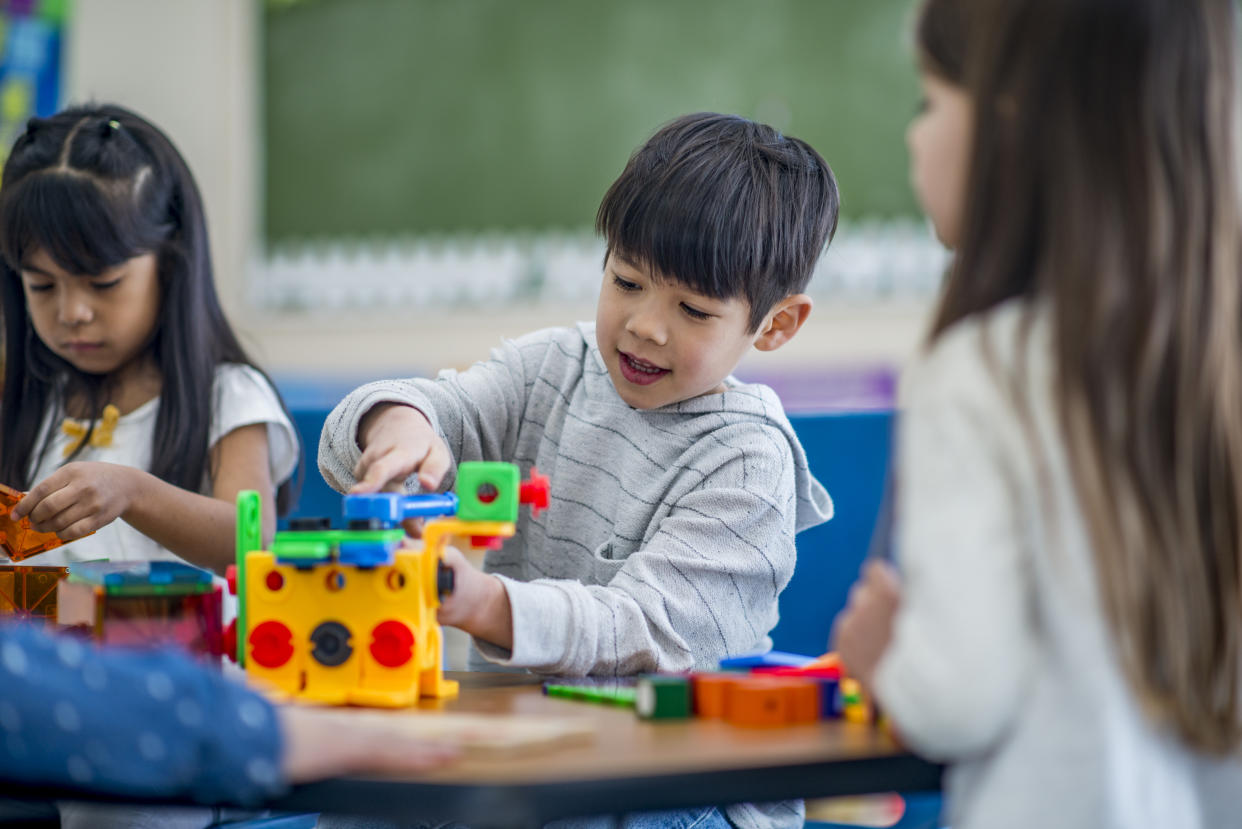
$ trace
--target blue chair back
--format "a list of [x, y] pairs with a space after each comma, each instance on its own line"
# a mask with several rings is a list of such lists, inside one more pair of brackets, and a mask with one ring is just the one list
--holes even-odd
[[834, 499], [834, 519], [797, 536], [798, 558], [794, 576], [779, 600], [780, 620], [772, 633], [775, 649], [814, 656], [827, 651], [832, 621], [841, 609], [867, 555], [884, 498], [891, 451], [894, 416], [892, 410], [792, 416], [791, 421], [808, 457], [810, 469]]

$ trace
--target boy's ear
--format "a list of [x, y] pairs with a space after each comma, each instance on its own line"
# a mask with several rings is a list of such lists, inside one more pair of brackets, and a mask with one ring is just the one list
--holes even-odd
[[760, 332], [753, 345], [762, 351], [773, 351], [792, 339], [808, 318], [812, 308], [812, 300], [807, 294], [795, 294], [787, 297], [778, 303], [768, 315], [760, 328]]

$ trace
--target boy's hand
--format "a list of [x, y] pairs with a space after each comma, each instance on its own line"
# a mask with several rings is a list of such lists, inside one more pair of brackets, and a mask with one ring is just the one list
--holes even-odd
[[507, 594], [502, 582], [495, 576], [476, 569], [458, 549], [445, 547], [443, 561], [454, 573], [454, 591], [442, 597], [437, 616], [440, 624], [460, 628], [471, 635], [502, 648], [511, 649], [513, 644], [512, 613]]
[[29, 516], [33, 529], [42, 532], [55, 532], [63, 541], [71, 541], [88, 535], [124, 516], [138, 496], [147, 473], [131, 467], [102, 462], [72, 462], [60, 468], [30, 490], [10, 512], [14, 521]]
[[434, 491], [451, 465], [451, 456], [445, 443], [433, 430], [428, 420], [419, 410], [407, 405], [386, 403], [372, 407], [359, 423], [358, 438], [363, 454], [354, 470], [356, 484], [348, 491], [352, 494], [385, 491], [401, 491], [407, 478], [416, 472], [423, 491]]
[[871, 688], [875, 670], [891, 639], [893, 622], [900, 602], [901, 588], [896, 571], [889, 563], [871, 560], [865, 567], [861, 578], [851, 589], [846, 607], [835, 620], [832, 638], [832, 649], [838, 652], [847, 671], [866, 688]]

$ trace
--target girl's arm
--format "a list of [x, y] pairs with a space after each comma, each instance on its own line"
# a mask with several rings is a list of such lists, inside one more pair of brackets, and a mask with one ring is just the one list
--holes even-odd
[[210, 497], [181, 489], [142, 470], [116, 464], [81, 462], [66, 464], [32, 489], [12, 511], [14, 519], [29, 515], [36, 530], [56, 533], [67, 541], [83, 537], [120, 518], [177, 555], [199, 566], [222, 573], [235, 558], [236, 495], [243, 489], [254, 489], [262, 494], [262, 518], [265, 544], [275, 533], [275, 489], [270, 472], [266, 423], [241, 426], [222, 437], [211, 449], [210, 465], [216, 471]]

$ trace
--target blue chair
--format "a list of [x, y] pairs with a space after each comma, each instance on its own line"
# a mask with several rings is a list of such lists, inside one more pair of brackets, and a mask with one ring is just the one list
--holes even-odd
[[[814, 656], [827, 651], [832, 622], [843, 607], [865, 559], [873, 552], [886, 554], [887, 536], [876, 537], [888, 519], [885, 508], [895, 417], [892, 411], [798, 415], [790, 418], [806, 452], [810, 468], [834, 499], [835, 515], [830, 522], [802, 533], [797, 539], [798, 559], [793, 579], [780, 597], [780, 621], [772, 633], [775, 649]], [[933, 829], [940, 826], [941, 798], [939, 793], [903, 793], [906, 813], [891, 829]], [[807, 825], [823, 829], [858, 829], [853, 825], [810, 821]]]

